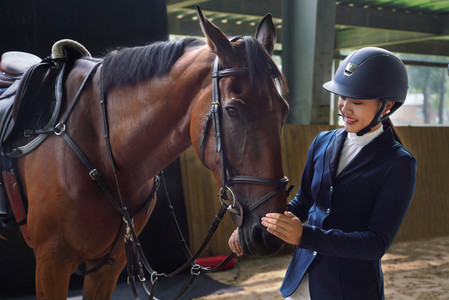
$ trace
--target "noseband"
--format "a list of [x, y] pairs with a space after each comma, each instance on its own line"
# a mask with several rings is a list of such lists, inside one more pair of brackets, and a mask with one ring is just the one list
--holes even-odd
[[[244, 210], [249, 213], [280, 192], [284, 192], [288, 194], [294, 186], [286, 187], [289, 181], [287, 177], [276, 179], [265, 178], [243, 175], [232, 176], [232, 171], [226, 158], [223, 143], [223, 138], [221, 126], [221, 116], [223, 112], [219, 87], [220, 78], [232, 76], [242, 76], [250, 74], [248, 68], [231, 68], [220, 70], [218, 57], [215, 58], [212, 76], [212, 103], [208, 114], [205, 119], [199, 146], [201, 154], [201, 160], [207, 168], [204, 157], [205, 142], [210, 119], [212, 121], [214, 130], [215, 146], [215, 152], [220, 153], [221, 173], [222, 183], [218, 196], [221, 202], [229, 201], [228, 209], [231, 213], [231, 216], [236, 226], [242, 226]], [[253, 184], [269, 186], [275, 186], [276, 188], [253, 203], [245, 204], [236, 199], [235, 194], [230, 187], [236, 184]]]

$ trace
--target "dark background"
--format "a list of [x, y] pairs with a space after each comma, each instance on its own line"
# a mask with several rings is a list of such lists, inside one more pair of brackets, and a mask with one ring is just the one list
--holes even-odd
[[[68, 38], [80, 42], [96, 57], [102, 56], [112, 49], [124, 46], [137, 46], [168, 39], [168, 23], [165, 0], [112, 0], [108, 1], [92, 0], [64, 0], [60, 1], [48, 0], [0, 0], [0, 54], [9, 51], [23, 51], [32, 53], [43, 58], [50, 55], [52, 45], [58, 40]], [[140, 241], [152, 268], [159, 272], [168, 273], [184, 263], [185, 258], [168, 206], [163, 185], [158, 192], [158, 199], [156, 207], [146, 227], [140, 236]], [[8, 242], [0, 239], [0, 298], [10, 296], [34, 292], [34, 276], [35, 262], [32, 250], [25, 245], [21, 236], [17, 236]], [[179, 162], [178, 159], [163, 171], [168, 191], [184, 235], [188, 243], [188, 231]], [[79, 288], [82, 284], [82, 276], [72, 275], [71, 288]], [[120, 280], [124, 280], [123, 273]]]
[[77, 41], [84, 45], [94, 56], [102, 55], [106, 50], [120, 46], [132, 46], [143, 45], [155, 41], [168, 39], [168, 22], [165, 0], [61, 0], [57, 1], [51, 0], [0, 0], [0, 30], [1, 34], [0, 53], [12, 50], [30, 52], [41, 57], [49, 56], [52, 44], [61, 39], [69, 38]]

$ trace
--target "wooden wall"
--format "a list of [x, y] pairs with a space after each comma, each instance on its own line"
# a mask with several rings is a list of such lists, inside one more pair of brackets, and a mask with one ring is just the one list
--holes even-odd
[[395, 241], [415, 240], [431, 238], [440, 236], [449, 235], [449, 129], [448, 127], [399, 127], [398, 131], [406, 147], [417, 159], [417, 181], [414, 196], [408, 212], [400, 230]]
[[[449, 127], [398, 127], [399, 134], [408, 150], [417, 158], [418, 164], [417, 184], [411, 206], [395, 241], [405, 241], [431, 238], [445, 235], [449, 235], [449, 225], [447, 221], [449, 214]], [[191, 147], [180, 158], [182, 177], [192, 251], [196, 250], [201, 243], [220, 205], [217, 195], [219, 188], [208, 169], [204, 167], [196, 156]], [[302, 170], [307, 157], [308, 148], [316, 135], [322, 130], [331, 130], [332, 126], [324, 125], [286, 125], [283, 130], [282, 141], [282, 149], [284, 170], [285, 174], [295, 186], [290, 196], [289, 200], [294, 196], [299, 186]], [[222, 255], [230, 252], [227, 244], [228, 238], [235, 227], [227, 213], [215, 235], [202, 256]]]

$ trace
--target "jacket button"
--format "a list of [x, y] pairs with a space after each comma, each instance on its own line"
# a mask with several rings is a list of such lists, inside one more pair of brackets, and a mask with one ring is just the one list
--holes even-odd
[[334, 191], [333, 190], [333, 186], [330, 186], [330, 192]]
[[330, 214], [331, 210], [330, 208], [327, 208], [326, 213], [329, 214]]

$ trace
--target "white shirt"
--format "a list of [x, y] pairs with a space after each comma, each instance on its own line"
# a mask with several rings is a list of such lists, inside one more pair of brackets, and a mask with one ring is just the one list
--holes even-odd
[[384, 132], [382, 124], [379, 128], [372, 132], [367, 133], [358, 137], [356, 133], [348, 133], [347, 139], [345, 140], [340, 157], [336, 175], [338, 175], [347, 165], [360, 151], [364, 146], [368, 144], [381, 134]]

